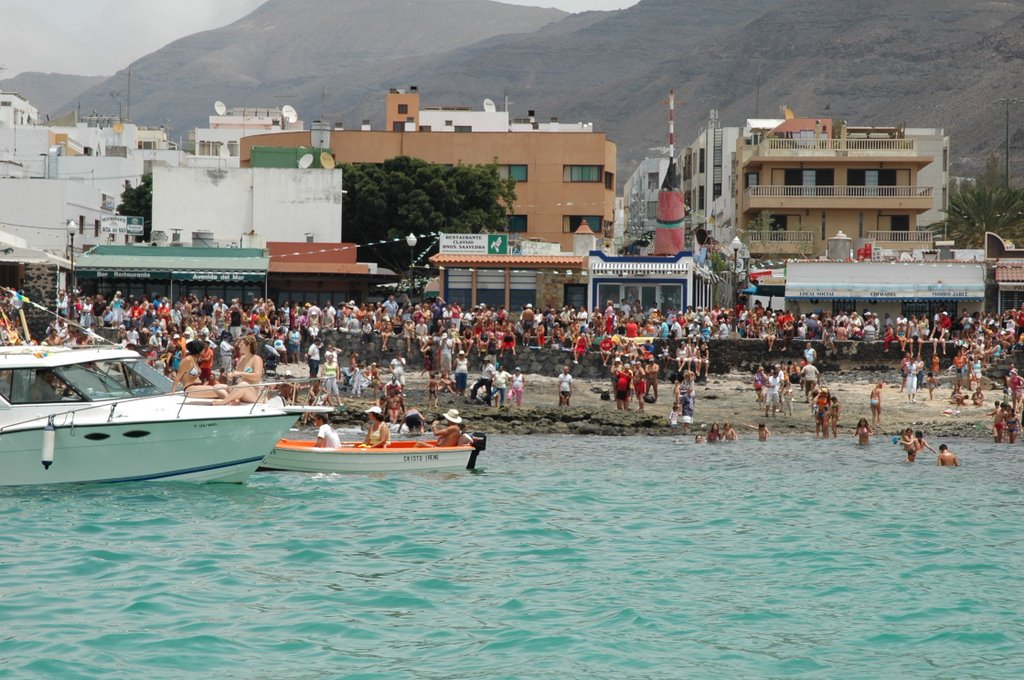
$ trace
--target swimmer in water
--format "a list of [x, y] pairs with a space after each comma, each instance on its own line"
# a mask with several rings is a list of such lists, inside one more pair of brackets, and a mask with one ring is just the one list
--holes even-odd
[[907, 427], [902, 433], [898, 442], [901, 447], [906, 451], [907, 457], [905, 462], [912, 463], [916, 460], [916, 449], [914, 436], [912, 428]]
[[857, 424], [855, 432], [858, 439], [858, 443], [861, 445], [867, 445], [870, 441], [870, 435], [874, 433], [869, 425], [866, 418], [861, 418]]
[[947, 445], [943, 444], [939, 447], [937, 462], [937, 466], [948, 466], [959, 467], [959, 461], [955, 453], [950, 450]]

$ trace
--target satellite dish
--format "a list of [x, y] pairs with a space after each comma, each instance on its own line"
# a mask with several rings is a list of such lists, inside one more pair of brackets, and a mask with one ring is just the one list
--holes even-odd
[[120, 122], [117, 122], [113, 124], [112, 128], [115, 133], [119, 134], [123, 132], [125, 128], [124, 124]]
[[335, 161], [331, 154], [325, 151], [320, 154], [320, 163], [323, 169], [331, 169], [335, 168]]
[[288, 123], [295, 123], [298, 119], [297, 113], [294, 107], [290, 105], [284, 105], [281, 110], [282, 116], [286, 119]]
[[489, 98], [485, 98], [483, 102], [483, 107], [484, 111], [488, 113], [492, 113], [496, 112], [496, 106], [494, 101]]
[[311, 153], [306, 153], [299, 158], [298, 163], [298, 167], [302, 169], [307, 169], [312, 165], [314, 158]]
[[226, 113], [227, 109], [226, 105], [222, 101], [218, 100], [214, 102], [214, 110], [218, 116], [222, 116]]
[[219, 156], [222, 158], [226, 158], [230, 157], [230, 152], [228, 148], [227, 144], [221, 144], [219, 151]]

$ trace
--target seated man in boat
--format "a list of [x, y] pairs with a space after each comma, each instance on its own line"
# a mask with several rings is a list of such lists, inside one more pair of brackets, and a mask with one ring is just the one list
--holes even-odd
[[438, 438], [434, 446], [443, 447], [458, 446], [462, 432], [461, 426], [463, 420], [456, 409], [451, 409], [441, 416], [446, 422], [442, 423], [436, 419], [431, 425], [432, 433]]
[[318, 429], [317, 433], [316, 446], [318, 448], [334, 449], [340, 447], [340, 439], [336, 431], [330, 424], [326, 415], [322, 413], [314, 413], [314, 422]]

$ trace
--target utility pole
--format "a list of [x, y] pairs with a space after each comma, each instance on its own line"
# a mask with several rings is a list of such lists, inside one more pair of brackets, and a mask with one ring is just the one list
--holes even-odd
[[1009, 188], [1009, 175], [1010, 137], [1009, 132], [1010, 106], [1024, 103], [1024, 100], [1017, 98], [1001, 98], [994, 101], [1005, 106], [1005, 146], [1004, 169], [1004, 188]]

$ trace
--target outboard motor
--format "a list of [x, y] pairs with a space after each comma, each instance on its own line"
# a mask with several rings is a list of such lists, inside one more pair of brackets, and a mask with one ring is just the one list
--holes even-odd
[[479, 432], [472, 432], [470, 435], [472, 439], [472, 444], [474, 449], [467, 463], [466, 469], [471, 470], [475, 469], [477, 458], [480, 452], [486, 450], [487, 437], [485, 433]]

